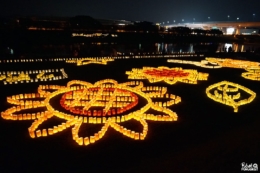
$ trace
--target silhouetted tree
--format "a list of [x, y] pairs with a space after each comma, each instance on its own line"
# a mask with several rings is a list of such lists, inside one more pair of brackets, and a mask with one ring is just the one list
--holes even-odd
[[172, 32], [177, 35], [190, 35], [191, 33], [191, 29], [187, 27], [171, 27], [173, 28], [169, 28], [168, 31]]
[[155, 25], [151, 22], [146, 21], [142, 21], [140, 22], [135, 22], [134, 25], [136, 29], [136, 30], [143, 31], [149, 31], [147, 32], [152, 31], [158, 31], [159, 29], [159, 27]]
[[217, 29], [212, 29], [208, 31], [208, 33], [214, 36], [219, 36], [223, 35], [223, 32], [221, 30]]
[[193, 30], [191, 31], [197, 35], [206, 35], [206, 31], [205, 30], [196, 28], [197, 29], [191, 29]]
[[71, 28], [88, 29], [97, 29], [102, 27], [101, 23], [89, 16], [77, 16], [70, 18], [69, 22], [71, 27]]

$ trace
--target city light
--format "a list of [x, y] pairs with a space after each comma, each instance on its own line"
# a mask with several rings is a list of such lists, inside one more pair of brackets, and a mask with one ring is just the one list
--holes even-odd
[[226, 31], [227, 31], [226, 34], [229, 35], [233, 35], [235, 31], [235, 28], [227, 28]]

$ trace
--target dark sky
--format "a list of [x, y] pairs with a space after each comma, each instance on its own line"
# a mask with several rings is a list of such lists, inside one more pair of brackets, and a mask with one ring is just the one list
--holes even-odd
[[241, 20], [253, 20], [253, 14], [255, 14], [254, 20], [260, 20], [260, 0], [218, 0], [214, 1], [210, 0], [8, 0], [1, 4], [0, 9], [0, 13], [2, 16], [11, 15], [24, 15], [63, 16], [88, 15], [95, 18], [114, 19], [137, 20], [143, 20], [155, 22], [169, 22], [173, 23], [173, 19], [179, 22], [183, 19], [187, 22], [190, 22], [194, 20], [197, 21], [209, 20], [208, 17], [212, 20], [227, 20], [230, 14], [230, 20], [236, 20], [237, 16]]

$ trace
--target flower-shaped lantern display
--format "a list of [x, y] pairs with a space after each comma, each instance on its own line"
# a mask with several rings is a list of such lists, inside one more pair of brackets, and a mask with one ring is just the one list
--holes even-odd
[[150, 83], [161, 82], [159, 81], [164, 81], [169, 84], [174, 84], [179, 81], [180, 82], [193, 84], [197, 84], [197, 80], [207, 80], [208, 76], [208, 74], [207, 73], [203, 73], [197, 72], [197, 70], [186, 69], [178, 68], [158, 67], [159, 68], [149, 67], [144, 67], [141, 69], [137, 69], [135, 68], [131, 70], [133, 71], [127, 71], [126, 74], [128, 75], [128, 79], [148, 79]]
[[[110, 126], [117, 131], [128, 137], [138, 140], [142, 140], [146, 137], [148, 130], [148, 125], [146, 120], [161, 121], [177, 121], [177, 114], [168, 108], [167, 107], [180, 102], [181, 97], [166, 93], [168, 88], [164, 87], [152, 86], [144, 87], [142, 82], [133, 81], [120, 84], [116, 81], [111, 79], [105, 79], [92, 84], [87, 82], [75, 80], [68, 83], [67, 86], [47, 85], [41, 85], [38, 89], [38, 93], [15, 95], [7, 98], [8, 102], [16, 105], [1, 113], [2, 118], [10, 120], [35, 120], [29, 128], [29, 133], [32, 138], [48, 136], [60, 132], [69, 127], [73, 126], [72, 131], [73, 139], [80, 145], [88, 145], [97, 141], [103, 137]], [[85, 123], [92, 124], [104, 124], [100, 131], [91, 136], [85, 137], [81, 137], [78, 135], [81, 125]], [[63, 124], [46, 129], [39, 129], [39, 125], [43, 123], [54, 116], [66, 120]], [[139, 121], [143, 128], [142, 132], [137, 132], [126, 128], [119, 123], [130, 120], [134, 120]], [[32, 109], [39, 107], [44, 107], [48, 110], [42, 112], [32, 113], [20, 113]], [[64, 111], [59, 111], [50, 103], [53, 102], [59, 98], [60, 107], [64, 109]], [[147, 113], [148, 110], [153, 110], [157, 112], [161, 115]], [[139, 101], [140, 99], [145, 100], [146, 103], [140, 105]], [[160, 101], [163, 97], [167, 100], [164, 102]], [[159, 99], [158, 103], [152, 100], [158, 98]]]

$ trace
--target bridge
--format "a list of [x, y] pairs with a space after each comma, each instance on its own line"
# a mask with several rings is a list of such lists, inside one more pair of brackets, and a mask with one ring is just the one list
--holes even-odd
[[242, 34], [246, 35], [259, 34], [260, 25], [260, 21], [211, 21], [207, 22], [196, 22], [184, 23], [180, 23], [164, 25], [166, 28], [172, 27], [176, 27], [180, 26], [192, 28], [199, 28], [207, 30], [210, 29], [220, 29], [225, 34]]

